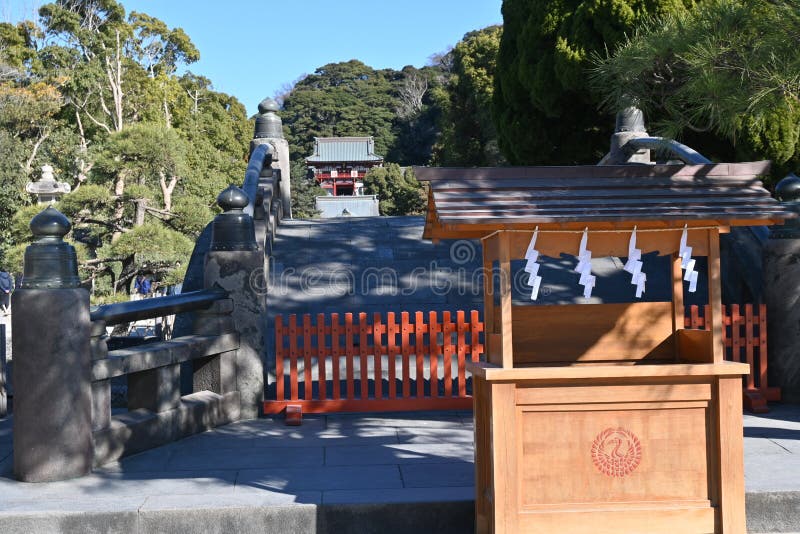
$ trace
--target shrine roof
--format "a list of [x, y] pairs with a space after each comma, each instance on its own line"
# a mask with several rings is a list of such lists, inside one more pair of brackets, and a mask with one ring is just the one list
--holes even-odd
[[307, 164], [327, 162], [382, 162], [384, 157], [374, 154], [374, 139], [371, 137], [328, 137], [326, 138], [315, 138], [314, 153], [306, 159]]
[[447, 232], [458, 227], [468, 231], [481, 225], [483, 229], [552, 225], [600, 223], [650, 222], [668, 226], [702, 221], [720, 226], [770, 224], [796, 216], [771, 197], [758, 177], [769, 173], [770, 161], [744, 163], [727, 163], [700, 165], [644, 165], [532, 167], [460, 168], [413, 167], [417, 179], [431, 183], [425, 236], [432, 237], [431, 230], [438, 227], [437, 237], [449, 237]]

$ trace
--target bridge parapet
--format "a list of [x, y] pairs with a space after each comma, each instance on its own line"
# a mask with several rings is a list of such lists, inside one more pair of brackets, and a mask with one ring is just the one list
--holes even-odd
[[[232, 186], [219, 195], [218, 202], [225, 211], [212, 222], [213, 245], [204, 258], [203, 288], [176, 295], [105, 305], [90, 310], [88, 291], [80, 286], [74, 248], [62, 240], [71, 228], [69, 220], [51, 206], [35, 217], [30, 226], [36, 239], [26, 252], [25, 285], [13, 294], [15, 312], [12, 318], [16, 392], [13, 426], [15, 476], [22, 481], [38, 482], [62, 480], [87, 475], [92, 467], [242, 418], [258, 417], [263, 401], [263, 337], [262, 320], [264, 295], [254, 281], [263, 276], [263, 252], [255, 241], [253, 218], [244, 211], [250, 200], [242, 190]], [[157, 340], [109, 351], [107, 326], [193, 311], [194, 318], [189, 332], [169, 340]], [[128, 412], [115, 415], [111, 412], [111, 379], [127, 376]], [[181, 372], [191, 382], [191, 391], [181, 396]]]

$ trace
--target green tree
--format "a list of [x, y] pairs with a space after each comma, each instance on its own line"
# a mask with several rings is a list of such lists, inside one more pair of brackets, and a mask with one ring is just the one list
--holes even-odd
[[393, 92], [392, 80], [398, 75], [396, 71], [377, 71], [356, 60], [325, 65], [296, 83], [293, 89], [285, 98], [281, 115], [293, 159], [300, 160], [311, 155], [313, 151], [314, 137], [359, 136], [374, 136], [376, 153], [385, 155], [395, 142], [395, 135], [392, 129], [397, 102]]
[[775, 2], [763, 0], [718, 0], [700, 6], [697, 10], [649, 20], [608, 57], [597, 56], [592, 83], [605, 98], [605, 107], [612, 110], [633, 102], [644, 110], [651, 130], [666, 137], [699, 140], [692, 146], [707, 146], [698, 144], [718, 136], [731, 144], [733, 156], [741, 159], [770, 158], [775, 164], [775, 177], [797, 169], [800, 164], [800, 53], [800, 4], [796, 0]]
[[389, 163], [382, 167], [375, 167], [369, 170], [364, 179], [364, 190], [366, 194], [373, 194], [378, 195], [380, 215], [416, 215], [424, 212], [426, 200], [424, 188], [416, 179], [412, 169], [408, 168], [404, 171], [396, 163]]
[[436, 148], [436, 163], [443, 165], [478, 166], [492, 166], [501, 164], [505, 161], [499, 151], [496, 132], [491, 111], [496, 65], [502, 30], [502, 26], [492, 26], [468, 33], [450, 52], [452, 65], [451, 77], [446, 87], [446, 96], [441, 103], [443, 110], [441, 117], [441, 136]]
[[328, 193], [319, 185], [314, 177], [312, 172], [308, 169], [303, 161], [292, 161], [290, 165], [292, 182], [292, 215], [296, 218], [313, 218], [319, 216], [319, 210], [317, 210], [315, 200], [317, 196], [324, 196]]
[[96, 289], [95, 298], [125, 288], [138, 271], [172, 279], [184, 272], [175, 262], [186, 264], [192, 241], [213, 215], [213, 201], [222, 188], [242, 180], [252, 126], [243, 105], [230, 95], [215, 91], [209, 79], [189, 73], [177, 76], [178, 67], [196, 62], [200, 54], [186, 33], [144, 13], [127, 13], [118, 0], [57, 0], [42, 6], [38, 23], [29, 21], [16, 25], [0, 24], [0, 147], [4, 157], [0, 159], [0, 264], [19, 266], [25, 245], [30, 239], [27, 222], [40, 209], [23, 190], [44, 163], [52, 164], [58, 179], [70, 183], [73, 190], [56, 205], [73, 221], [73, 230], [69, 237], [79, 248], [80, 275]]
[[648, 16], [684, 12], [694, 6], [694, 0], [543, 0], [536, 2], [529, 0], [504, 0], [502, 9], [504, 24], [498, 56], [494, 98], [494, 115], [500, 149], [511, 164], [566, 164], [595, 163], [607, 150], [614, 123], [613, 113], [598, 113], [600, 97], [588, 88], [586, 72], [593, 53], [612, 48]]

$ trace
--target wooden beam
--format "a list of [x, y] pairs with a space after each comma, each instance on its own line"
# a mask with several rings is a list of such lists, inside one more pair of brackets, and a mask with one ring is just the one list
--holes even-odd
[[511, 258], [510, 253], [510, 238], [508, 232], [500, 232], [498, 239], [498, 250], [500, 285], [500, 322], [499, 329], [501, 348], [501, 358], [503, 368], [513, 368], [512, 320], [512, 290], [511, 292], [512, 276], [510, 262]]
[[[685, 328], [685, 313], [683, 293], [683, 283], [682, 276], [681, 257], [676, 253], [672, 255], [671, 268], [672, 292], [672, 300], [673, 332], [680, 330]], [[679, 349], [679, 343], [676, 342], [674, 345], [676, 361], [680, 358]]]
[[712, 229], [707, 231], [708, 239], [708, 284], [709, 316], [705, 319], [711, 324], [712, 338], [712, 351], [714, 363], [720, 363], [724, 361], [723, 329], [723, 323], [721, 305], [721, 274], [719, 240], [719, 235], [718, 231]]

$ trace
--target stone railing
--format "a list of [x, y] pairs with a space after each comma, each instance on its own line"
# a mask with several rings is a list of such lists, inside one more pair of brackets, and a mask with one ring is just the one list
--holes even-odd
[[[210, 246], [203, 259], [203, 288], [178, 295], [90, 308], [88, 291], [80, 287], [75, 249], [62, 240], [72, 226], [63, 215], [50, 206], [32, 219], [30, 226], [36, 241], [26, 249], [23, 286], [12, 295], [14, 313], [12, 317], [15, 395], [13, 427], [15, 477], [25, 481], [54, 481], [88, 474], [94, 466], [220, 425], [260, 415], [263, 398], [263, 328], [264, 296], [251, 281], [263, 273], [263, 252], [256, 242], [253, 219], [246, 211], [250, 199], [242, 190], [232, 185], [216, 199], [223, 212], [212, 222]], [[166, 341], [156, 341], [122, 349], [108, 350], [107, 327], [131, 321], [190, 311], [195, 315], [189, 332]], [[111, 413], [111, 379], [127, 376], [128, 412]], [[181, 396], [181, 373], [191, 382], [191, 391]]]

